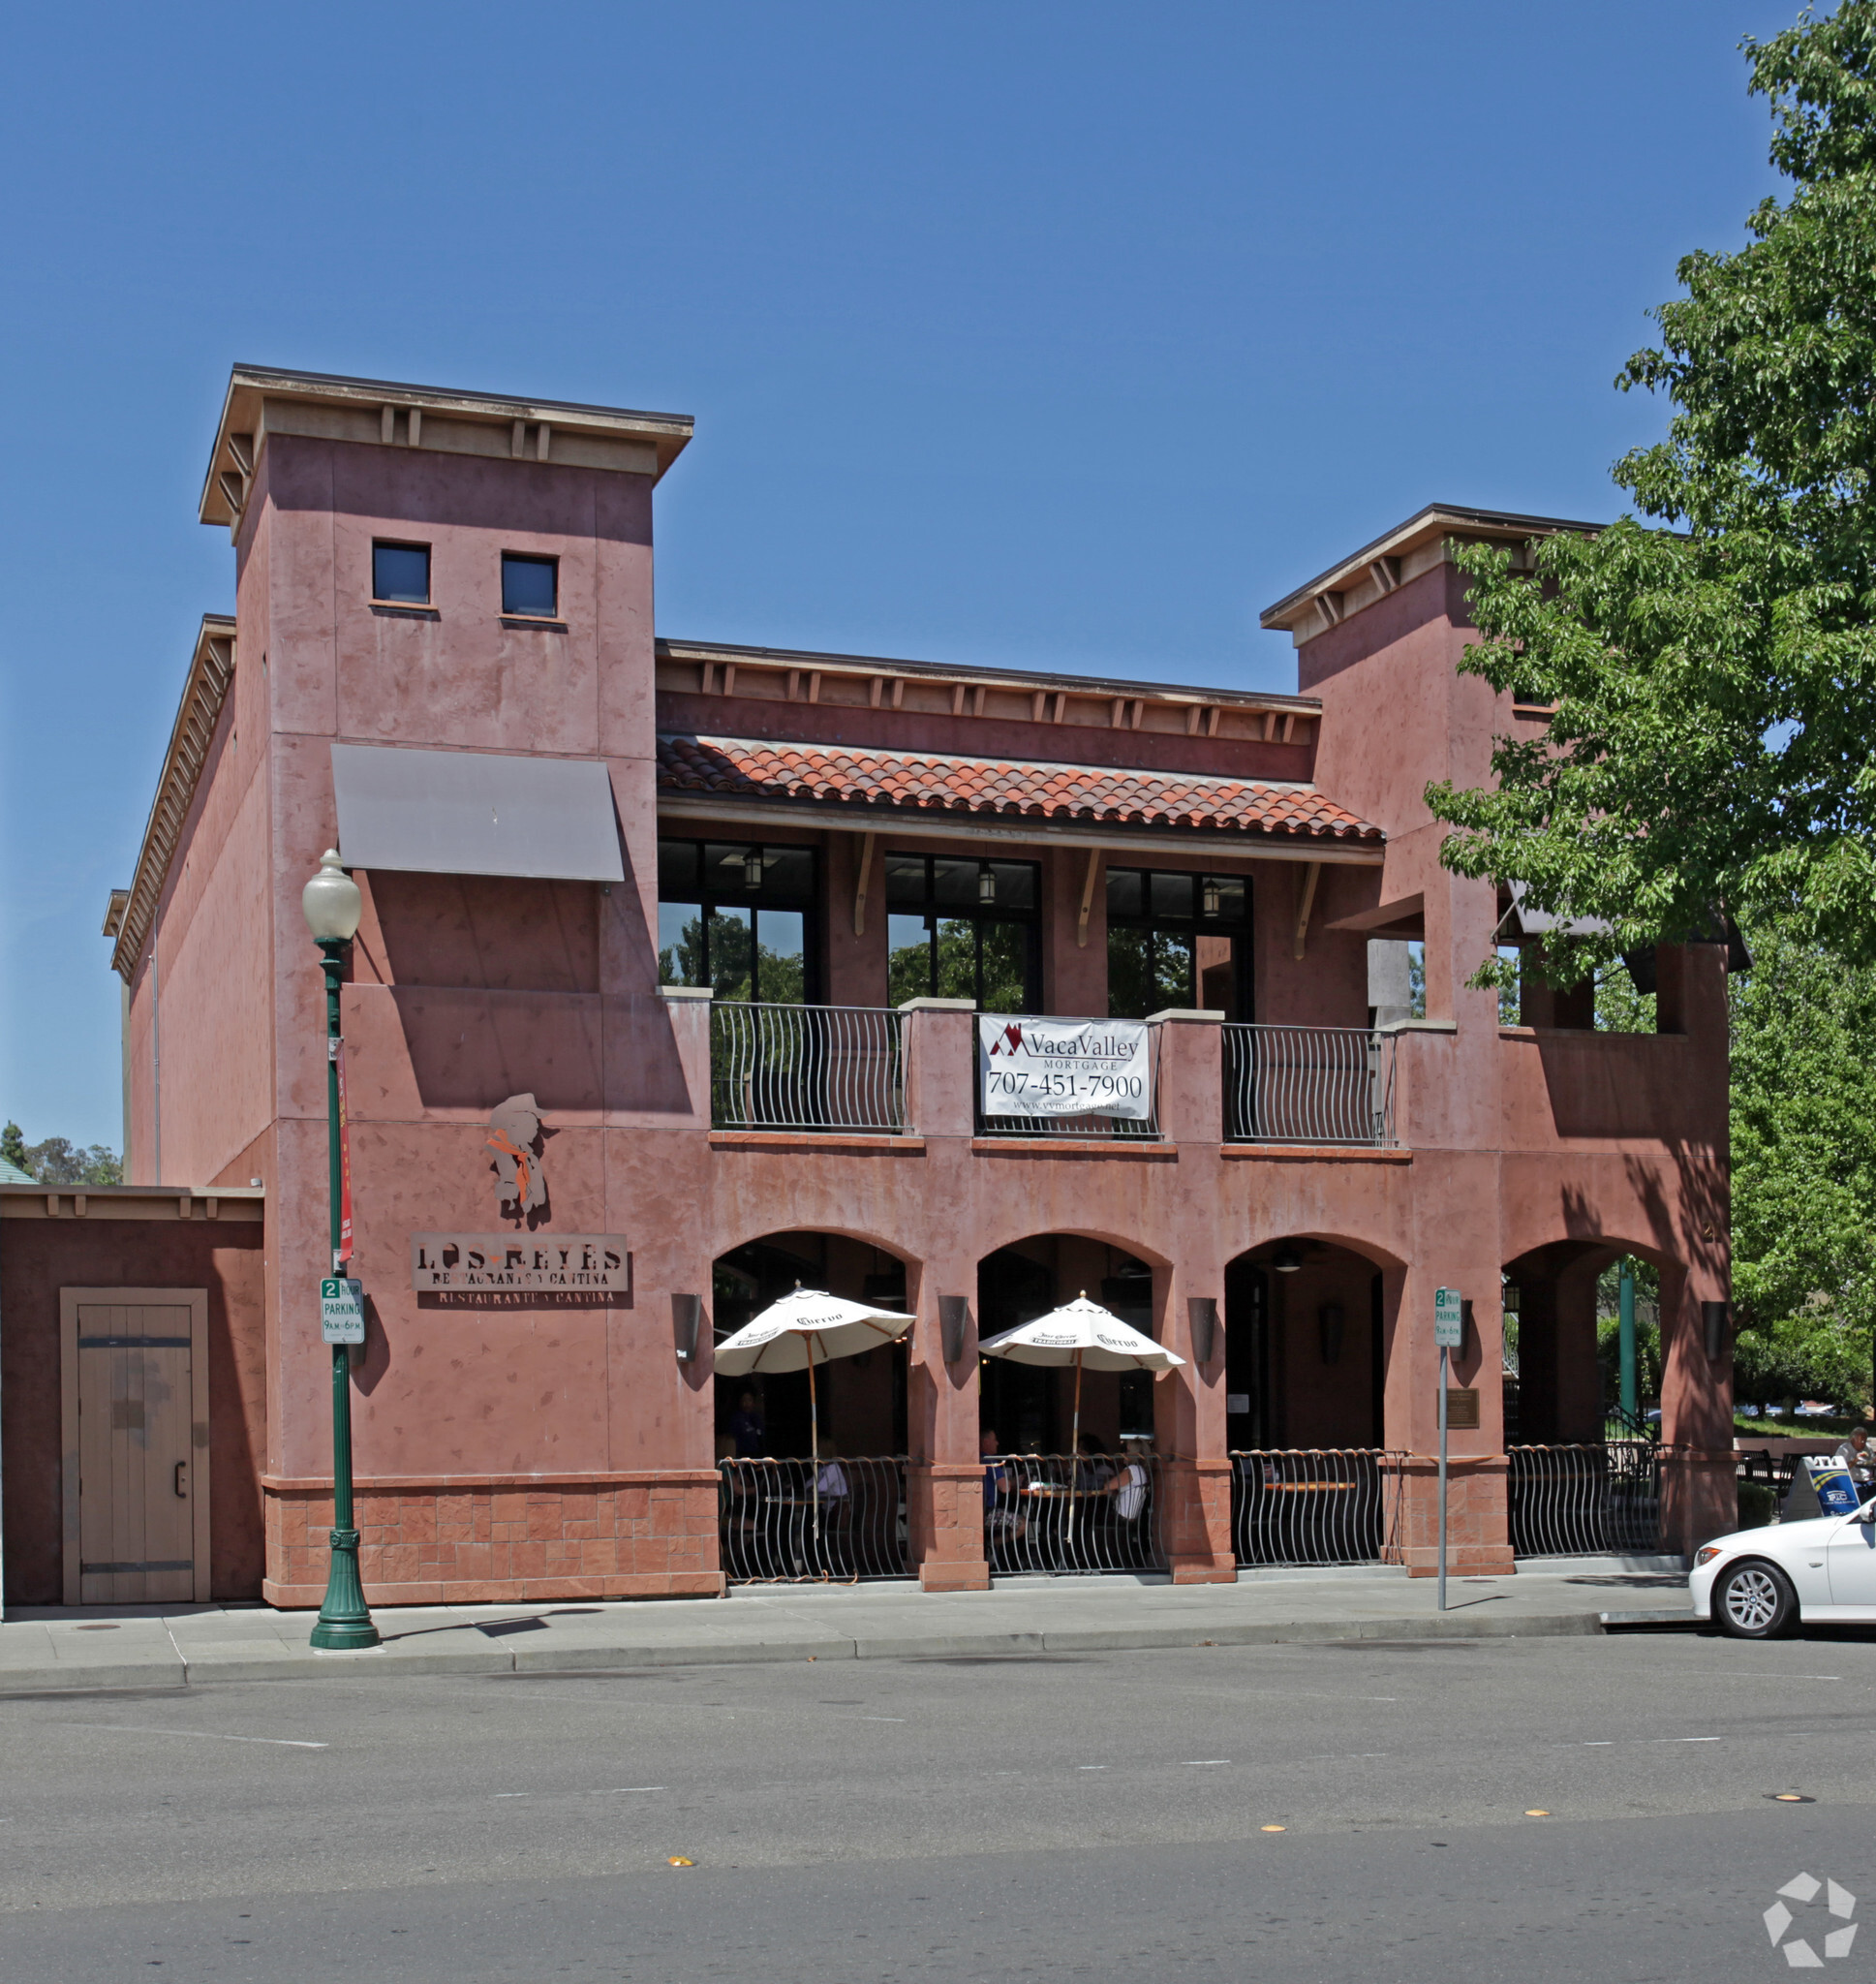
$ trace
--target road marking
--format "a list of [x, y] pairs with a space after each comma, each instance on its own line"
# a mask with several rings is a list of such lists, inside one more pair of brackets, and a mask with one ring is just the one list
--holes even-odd
[[167, 1736], [320, 1750], [330, 1747], [326, 1743], [291, 1739], [275, 1739], [213, 1732], [168, 1729], [139, 1725], [99, 1724], [84, 1722], [64, 1722], [61, 1726]]
[[1231, 1759], [1193, 1759], [1185, 1761], [1188, 1767], [1205, 1767], [1230, 1764]]
[[534, 1795], [524, 1792], [505, 1792], [491, 1795], [496, 1799], [524, 1798]]
[[1615, 1739], [1597, 1739], [1584, 1742], [1582, 1747], [1613, 1747]]
[[597, 1790], [591, 1795], [620, 1795], [632, 1792], [659, 1792], [665, 1791], [667, 1787], [660, 1785], [615, 1787]]
[[1076, 1767], [1082, 1771], [1098, 1771], [1106, 1769], [1110, 1767], [1103, 1765], [1085, 1765]]
[[903, 1723], [908, 1719], [889, 1716], [864, 1716], [850, 1719], [873, 1722], [893, 1723]]
[[1724, 1740], [1717, 1736], [1683, 1736], [1683, 1737], [1665, 1739], [1649, 1739], [1655, 1742], [1707, 1743], [1714, 1743]]

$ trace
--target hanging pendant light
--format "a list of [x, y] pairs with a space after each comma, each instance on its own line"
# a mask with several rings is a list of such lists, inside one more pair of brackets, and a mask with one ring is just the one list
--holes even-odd
[[1303, 1264], [1300, 1253], [1292, 1246], [1286, 1243], [1277, 1249], [1271, 1260], [1271, 1265], [1276, 1273], [1291, 1274], [1299, 1271]]
[[1221, 889], [1216, 878], [1205, 877], [1202, 887], [1202, 905], [1203, 914], [1208, 917], [1216, 917], [1221, 912]]
[[743, 859], [743, 876], [745, 887], [752, 890], [759, 888], [763, 881], [763, 862], [762, 853], [759, 848], [748, 850]]
[[978, 897], [980, 905], [995, 905], [997, 898], [997, 880], [994, 870], [987, 865], [980, 874], [978, 885]]

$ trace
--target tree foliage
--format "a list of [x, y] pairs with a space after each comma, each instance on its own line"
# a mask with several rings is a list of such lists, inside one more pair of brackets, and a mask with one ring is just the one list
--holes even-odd
[[78, 1147], [63, 1137], [51, 1137], [28, 1147], [18, 1125], [9, 1121], [0, 1132], [0, 1158], [23, 1170], [37, 1183], [58, 1186], [102, 1186], [122, 1184], [122, 1168], [118, 1155], [107, 1146]]
[[[1428, 804], [1454, 828], [1441, 857], [1459, 874], [1524, 883], [1533, 908], [1606, 923], [1551, 944], [1546, 976], [1566, 984], [1624, 950], [1709, 932], [1717, 912], [1795, 918], [1798, 930], [1859, 961], [1876, 959], [1876, 0], [1846, 0], [1832, 16], [1744, 46], [1752, 93], [1768, 98], [1775, 124], [1770, 158], [1791, 187], [1748, 217], [1746, 245], [1731, 255], [1697, 251], [1677, 264], [1683, 294], [1655, 312], [1662, 342], [1631, 356], [1616, 384], [1663, 393], [1674, 410], [1665, 440], [1625, 455], [1614, 472], [1637, 511], [1597, 535], [1557, 534], [1534, 547], [1534, 573], [1507, 549], [1474, 545], [1460, 553], [1483, 640], [1468, 651], [1467, 668], [1556, 706], [1545, 733], [1497, 740], [1492, 790], [1429, 787]], [[1504, 976], [1494, 960], [1479, 979]]]
[[1752, 924], [1753, 970], [1730, 982], [1732, 1051], [1733, 1293], [1739, 1326], [1735, 1348], [1736, 1390], [1742, 1399], [1766, 1400], [1796, 1395], [1849, 1401], [1869, 1396], [1876, 1316], [1876, 966], [1848, 967], [1789, 919]]

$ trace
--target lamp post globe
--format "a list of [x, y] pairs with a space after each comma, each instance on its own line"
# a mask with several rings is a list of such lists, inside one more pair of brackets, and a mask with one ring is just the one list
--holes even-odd
[[[302, 891], [302, 912], [323, 959], [327, 1041], [328, 1173], [331, 1276], [340, 1277], [346, 1264], [341, 1240], [341, 1144], [338, 1056], [341, 1043], [341, 1007], [346, 954], [362, 919], [362, 895], [356, 884], [345, 873], [337, 850], [327, 850]], [[358, 1566], [359, 1533], [354, 1525], [350, 1406], [351, 1358], [348, 1345], [332, 1344], [334, 1490], [328, 1584], [310, 1645], [321, 1651], [354, 1651], [377, 1646], [381, 1639], [365, 1602]]]
[[302, 889], [302, 911], [311, 935], [320, 943], [348, 943], [355, 936], [362, 914], [362, 895], [355, 882], [344, 871], [337, 850], [328, 849], [321, 857], [320, 867]]

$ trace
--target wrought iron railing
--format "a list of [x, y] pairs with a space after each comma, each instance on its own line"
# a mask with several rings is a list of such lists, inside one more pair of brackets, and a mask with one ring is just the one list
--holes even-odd
[[1511, 1446], [1508, 1450], [1508, 1511], [1512, 1549], [1517, 1557], [1658, 1553], [1660, 1546], [1660, 1445], [1650, 1441], [1625, 1440], [1583, 1444]]
[[985, 1548], [995, 1573], [1066, 1575], [1160, 1569], [1166, 1566], [1160, 1519], [1160, 1465], [1156, 1455], [1000, 1455], [985, 1462]]
[[[1142, 1118], [1117, 1116], [1093, 1111], [1073, 1115], [1023, 1115], [985, 1111], [980, 1087], [977, 1098], [977, 1133], [986, 1136], [1041, 1137], [1058, 1136], [1088, 1137], [1094, 1136], [1132, 1140], [1157, 1140], [1161, 1134], [1157, 1122], [1157, 1087], [1161, 1029], [1149, 1028], [1149, 1070], [1143, 1100], [1148, 1113]], [[977, 1085], [977, 1045], [973, 1037], [972, 1049], [973, 1087]]]
[[1393, 1033], [1355, 1029], [1251, 1024], [1223, 1025], [1224, 1133], [1226, 1141], [1384, 1146], [1394, 1144], [1394, 1084], [1397, 1039]]
[[906, 1460], [902, 1457], [866, 1458], [823, 1457], [818, 1466], [807, 1459], [727, 1459], [720, 1462], [720, 1533], [723, 1567], [728, 1582], [848, 1582], [908, 1576], [905, 1499]]
[[1232, 1452], [1232, 1530], [1237, 1562], [1242, 1566], [1360, 1565], [1392, 1558], [1398, 1547], [1404, 1454], [1383, 1449], [1286, 1449]]
[[901, 1013], [890, 1009], [718, 1001], [711, 1008], [713, 1124], [720, 1128], [895, 1132], [905, 1127]]

